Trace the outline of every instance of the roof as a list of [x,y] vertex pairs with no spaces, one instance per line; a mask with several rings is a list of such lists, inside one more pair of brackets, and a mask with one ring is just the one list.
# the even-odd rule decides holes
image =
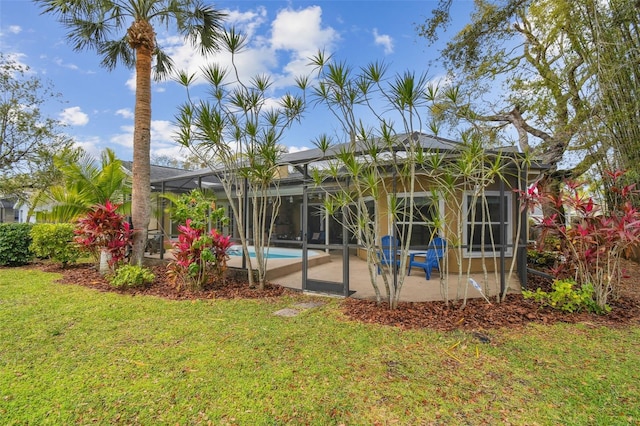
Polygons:
[[[283,155],[281,162],[285,164],[297,165],[298,164],[308,164],[317,161],[327,160],[333,158],[343,150],[351,145],[350,141],[333,145],[325,152],[318,148]],[[462,144],[459,142],[416,132],[411,135],[424,150],[433,151],[454,151],[461,148]],[[366,142],[359,140],[355,142],[355,153],[365,153],[372,144],[380,148],[386,148],[386,145],[379,137],[371,142]],[[400,140],[396,146],[401,147],[406,140],[409,134],[401,134],[396,137]]]
[[4,209],[13,209],[16,203],[16,201],[15,199],[11,199],[3,198],[1,199],[0,200],[0,207]]
[[[155,190],[160,190],[162,185],[166,191],[179,190],[187,190],[199,187],[199,182],[203,188],[222,189],[222,183],[215,175],[224,172],[225,168],[222,166],[218,169],[207,168],[193,171],[188,171],[160,166],[152,166],[151,177],[151,183]],[[319,148],[284,154],[280,160],[280,165],[300,166],[332,159],[346,148],[353,149],[355,153],[365,155],[374,145],[382,150],[388,149],[388,145],[379,138],[368,141],[356,141],[355,146],[351,148],[352,143],[348,142],[333,145],[324,152]],[[444,153],[454,153],[462,149],[464,145],[460,142],[414,131],[411,136],[423,150]],[[396,151],[404,151],[409,134],[397,134],[398,143],[393,146]],[[301,173],[292,173],[287,178],[283,178],[281,183],[299,181],[303,178]],[[514,148],[509,147],[488,151],[495,153],[501,152],[514,155],[519,152]],[[542,165],[536,164],[533,168],[546,168]]]

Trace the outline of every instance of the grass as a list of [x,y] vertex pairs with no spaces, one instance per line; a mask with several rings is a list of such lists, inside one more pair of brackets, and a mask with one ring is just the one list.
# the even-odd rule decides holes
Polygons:
[[277,310],[290,307],[303,300],[304,296],[268,301],[176,301],[102,293],[81,287],[54,283],[56,274],[15,268],[0,270],[0,424],[229,424],[254,425],[307,424],[505,424],[640,424],[640,328],[612,329],[579,325],[532,326],[522,329],[488,332],[492,344],[483,344],[466,332],[402,331],[394,328],[350,322],[341,316],[337,299],[322,299],[324,306],[302,311],[299,316],[287,318],[272,315]]

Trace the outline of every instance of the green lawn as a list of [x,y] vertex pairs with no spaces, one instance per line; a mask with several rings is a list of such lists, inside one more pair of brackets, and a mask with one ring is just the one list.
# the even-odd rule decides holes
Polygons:
[[274,312],[300,302],[304,297],[264,301],[175,301],[101,293],[86,288],[53,283],[58,275],[23,269],[0,269],[0,424],[230,424],[253,425],[306,424],[527,424],[623,425],[640,423],[640,328],[612,329],[579,325],[532,326],[521,330],[490,331],[491,344],[483,344],[466,332],[402,331],[394,328],[349,322],[341,315],[339,299],[320,299],[327,303],[290,318],[274,316]]

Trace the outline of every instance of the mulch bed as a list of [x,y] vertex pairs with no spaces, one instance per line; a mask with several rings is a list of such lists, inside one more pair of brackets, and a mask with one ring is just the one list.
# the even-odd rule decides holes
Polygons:
[[[519,295],[509,295],[504,302],[488,304],[484,299],[469,299],[463,310],[459,301],[450,302],[448,305],[443,302],[400,303],[397,309],[391,310],[372,301],[350,298],[346,299],[343,304],[343,312],[350,319],[367,323],[373,323],[404,328],[428,328],[436,330],[479,330],[520,327],[530,323],[552,324],[560,322],[571,323],[582,323],[590,325],[620,327],[640,324],[640,266],[634,262],[625,261],[626,276],[623,284],[620,298],[610,303],[612,310],[608,315],[599,315],[587,313],[577,313],[571,314],[547,308],[543,308]],[[164,266],[151,266],[156,278],[151,286],[140,289],[113,289],[91,265],[77,265],[64,269],[52,264],[40,264],[39,267],[47,271],[63,273],[60,283],[76,284],[102,291],[114,292],[136,296],[148,295],[177,300],[200,299],[259,298],[275,298],[287,294],[295,294],[294,290],[270,284],[262,291],[250,288],[245,280],[227,279],[226,283],[205,291],[195,292],[184,289],[178,289],[168,280]],[[529,287],[549,288],[549,282],[541,277],[529,275]]]

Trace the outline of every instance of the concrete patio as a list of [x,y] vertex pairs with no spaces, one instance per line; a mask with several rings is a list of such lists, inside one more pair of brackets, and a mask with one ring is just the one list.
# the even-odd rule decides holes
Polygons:
[[[440,274],[434,270],[430,280],[426,280],[423,269],[412,268],[411,275],[405,278],[401,294],[401,301],[414,302],[444,300],[441,287],[448,287],[448,296],[450,300],[463,297],[466,289],[469,298],[481,298],[482,294],[470,284],[466,274],[460,276],[451,274],[441,282]],[[270,282],[294,289],[302,290],[302,259],[269,259],[267,265],[267,278]],[[342,253],[321,253],[309,259],[308,278],[313,279],[341,283],[343,274]],[[350,297],[375,300],[375,293],[370,281],[369,272],[365,261],[353,255],[349,259],[349,290],[354,293]],[[499,275],[489,272],[486,283],[481,273],[470,275],[481,287],[486,295],[490,298],[496,295],[499,289]],[[516,273],[507,282],[509,293],[519,293],[521,289]],[[242,268],[242,258],[234,256],[227,262],[230,270]],[[376,275],[380,289],[384,293],[384,285],[381,276]],[[172,258],[170,250],[164,254],[164,258],[168,260]],[[150,255],[146,257],[159,258],[158,254]]]

